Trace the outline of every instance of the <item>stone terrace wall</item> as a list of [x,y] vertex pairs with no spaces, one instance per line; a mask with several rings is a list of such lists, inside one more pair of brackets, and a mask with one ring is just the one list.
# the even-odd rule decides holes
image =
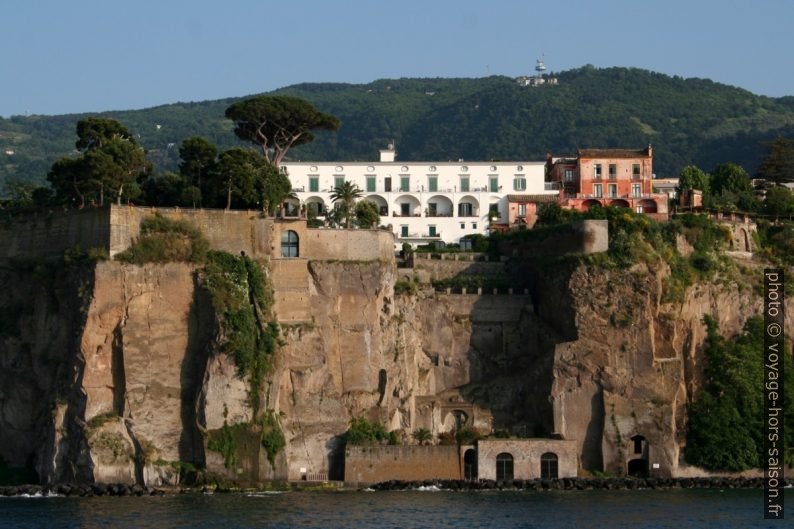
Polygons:
[[383,230],[353,230],[307,229],[305,220],[279,220],[262,217],[259,211],[137,207],[112,205],[106,208],[29,214],[0,222],[0,261],[25,257],[61,257],[66,249],[78,244],[83,248],[99,247],[107,248],[111,257],[127,249],[140,234],[141,220],[158,213],[169,219],[185,221],[197,227],[209,241],[211,248],[237,254],[243,251],[252,258],[280,257],[281,233],[287,229],[295,230],[300,236],[300,257],[319,260],[394,261],[394,234]]
[[505,273],[505,262],[492,262],[477,260],[455,260],[455,253],[441,254],[442,259],[433,259],[428,255],[417,253],[414,256],[414,270],[428,270],[430,280],[439,280],[451,278],[460,275],[497,275]]
[[53,258],[63,256],[65,250],[79,244],[83,249],[92,248],[107,248],[111,237],[110,222],[111,209],[107,208],[91,208],[93,209],[50,212],[39,212],[14,219],[0,221],[0,262],[16,258],[32,258],[37,257]]
[[457,445],[437,445],[433,446],[348,446],[345,453],[345,482],[374,483],[390,480],[402,480],[406,481],[436,479],[462,479],[461,462]]
[[307,229],[306,234],[305,245],[306,251],[305,256],[310,259],[321,260],[355,260],[360,261],[377,260],[392,261],[394,257],[394,235],[391,231],[379,230],[351,230],[329,229]]
[[157,212],[169,219],[186,221],[199,228],[210,243],[211,248],[237,254],[243,251],[252,258],[269,257],[272,251],[270,238],[273,219],[262,218],[259,211],[165,208],[156,208],[121,206],[110,206],[110,253],[111,257],[127,249],[135,238],[139,237],[141,220]]

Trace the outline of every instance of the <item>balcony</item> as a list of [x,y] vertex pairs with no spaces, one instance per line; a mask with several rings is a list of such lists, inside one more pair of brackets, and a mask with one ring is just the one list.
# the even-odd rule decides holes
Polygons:
[[426,213],[426,217],[451,217],[453,216],[452,212],[431,212],[433,211]]
[[421,214],[417,213],[408,213],[406,214],[395,212],[391,213],[393,217],[400,217],[404,218],[411,217],[421,217]]
[[560,182],[545,182],[544,185],[544,190],[546,191],[559,190],[561,187]]

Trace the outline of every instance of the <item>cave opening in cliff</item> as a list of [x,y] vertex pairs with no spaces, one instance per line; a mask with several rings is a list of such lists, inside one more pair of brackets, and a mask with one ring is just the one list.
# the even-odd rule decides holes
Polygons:
[[633,459],[628,462],[628,475],[636,477],[648,477],[649,471],[649,467],[647,459]]
[[508,453],[499,453],[496,458],[496,481],[509,481],[514,479],[514,463],[513,456]]

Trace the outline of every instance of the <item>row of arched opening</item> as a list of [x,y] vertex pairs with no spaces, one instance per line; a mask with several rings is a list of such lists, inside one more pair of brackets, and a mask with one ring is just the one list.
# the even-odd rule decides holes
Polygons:
[[[497,454],[495,460],[497,481],[508,481],[513,480],[515,475],[514,468],[514,459],[511,453],[504,452]],[[539,475],[541,479],[555,479],[559,477],[559,457],[554,453],[549,452],[542,454],[539,464]],[[477,455],[475,449],[469,449],[464,454],[464,478],[467,480],[474,480],[478,478]]]
[[[582,202],[582,207],[587,210],[596,207],[611,206],[616,207],[631,208],[632,206],[628,200],[620,199],[589,199]],[[656,201],[649,199],[642,199],[635,202],[635,211],[638,213],[657,213],[658,209]]]
[[[442,195],[434,195],[422,202],[413,195],[405,194],[398,197],[394,200],[391,206],[385,198],[379,195],[373,194],[362,198],[375,204],[381,216],[410,217],[451,217],[455,216],[462,217],[479,216],[480,203],[474,196],[466,195],[460,198],[454,203],[449,197]],[[305,199],[304,203],[306,207],[307,214],[311,217],[325,217],[330,206],[322,197],[312,196]],[[296,199],[288,199],[285,207],[292,211],[297,211],[301,203]],[[495,204],[499,202],[499,197],[494,197],[491,202]]]

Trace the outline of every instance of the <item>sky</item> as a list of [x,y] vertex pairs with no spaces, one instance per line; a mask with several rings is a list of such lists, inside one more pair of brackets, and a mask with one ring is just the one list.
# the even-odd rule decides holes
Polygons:
[[551,72],[592,64],[598,67],[632,66],[678,76],[707,78],[769,96],[794,95],[794,0],[585,0],[537,2],[533,0],[391,0],[231,0],[219,1],[205,0],[0,0],[0,116],[89,112],[143,108],[181,101],[199,101],[258,93],[301,82],[336,82],[363,83],[382,78],[515,76],[532,73],[536,58],[543,56]]

